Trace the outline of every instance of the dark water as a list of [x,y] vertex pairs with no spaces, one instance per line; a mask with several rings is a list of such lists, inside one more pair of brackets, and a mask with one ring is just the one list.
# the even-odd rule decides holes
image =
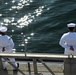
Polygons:
[[14,50],[18,52],[22,52],[25,51],[30,52],[47,53],[63,53],[63,48],[59,46],[59,42],[60,38],[63,33],[68,31],[67,28],[66,24],[72,22],[76,23],[76,0],[0,0],[0,25],[6,25],[8,28],[8,33],[7,33],[10,37],[11,35],[15,43],[15,45]]

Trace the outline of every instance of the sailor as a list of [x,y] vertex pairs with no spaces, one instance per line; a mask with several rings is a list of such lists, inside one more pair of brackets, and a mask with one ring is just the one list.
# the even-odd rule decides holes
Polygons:
[[[0,26],[0,52],[8,52],[9,53],[14,52],[12,50],[14,46],[14,42],[13,42],[12,38],[7,35],[6,36],[7,29],[8,28],[4,26]],[[19,64],[15,62],[15,58],[9,58],[7,59],[11,61],[10,62],[17,68],[13,68],[13,70],[17,70],[19,66]],[[3,69],[6,70],[7,62],[3,62],[5,61],[2,57]]]
[[67,55],[73,54],[71,55],[76,55],[76,35],[75,28],[76,24],[74,23],[71,23],[67,24],[67,25],[69,32],[63,34],[59,42],[60,45],[65,49],[64,54],[69,54]]

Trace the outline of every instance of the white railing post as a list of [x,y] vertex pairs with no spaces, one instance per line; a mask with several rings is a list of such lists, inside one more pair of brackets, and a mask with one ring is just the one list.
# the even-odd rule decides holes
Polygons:
[[65,59],[64,62],[64,75],[76,75],[76,59],[74,58],[67,58],[69,59]]
[[37,60],[35,59],[33,59],[33,65],[34,71],[34,75],[38,75],[37,64]]

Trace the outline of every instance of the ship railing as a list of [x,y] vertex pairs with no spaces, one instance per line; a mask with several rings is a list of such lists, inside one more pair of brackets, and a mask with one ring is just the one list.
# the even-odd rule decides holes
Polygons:
[[[68,59],[69,60],[67,63],[71,66],[69,67],[73,66],[71,64],[71,59],[72,59],[76,58],[76,56],[71,55],[57,54],[41,53],[23,53],[17,52],[15,53],[0,53],[0,68],[2,71],[3,72],[2,68],[3,70],[2,66],[2,62],[1,58],[4,58],[7,62],[8,60],[6,59],[10,57],[10,58],[14,57],[12,58],[25,59],[32,59],[33,61],[34,75],[40,75],[42,74],[38,73],[37,64],[38,61],[44,65],[51,74],[51,75],[55,75],[55,73],[49,68],[50,67],[45,64],[47,63],[42,60],[45,59],[45,60],[48,59],[52,60],[50,59],[57,60],[62,60],[66,59],[67,60]],[[30,65],[30,61],[28,64],[29,74],[30,75],[31,75]],[[19,68],[18,70],[22,75],[26,75],[27,74],[23,73]],[[9,64],[15,68],[15,66],[10,62],[8,62]],[[66,74],[67,71],[66,72],[65,70],[64,75],[67,75],[67,72]],[[65,69],[66,68],[68,67],[66,66],[64,66],[64,71]],[[70,70],[68,71],[71,71],[71,67]],[[73,73],[69,74],[72,75],[72,74]],[[69,62],[70,61],[70,64]]]

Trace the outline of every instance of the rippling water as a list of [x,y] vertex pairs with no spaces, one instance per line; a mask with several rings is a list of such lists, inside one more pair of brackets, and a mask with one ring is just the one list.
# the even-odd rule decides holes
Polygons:
[[68,31],[67,28],[66,24],[72,22],[76,23],[76,0],[0,0],[0,25],[6,25],[8,28],[8,32],[7,34],[12,37],[15,43],[15,45],[14,50],[20,52],[26,51],[27,52],[32,52],[49,53],[63,53],[63,48],[59,46],[59,40],[61,36],[63,33]]

